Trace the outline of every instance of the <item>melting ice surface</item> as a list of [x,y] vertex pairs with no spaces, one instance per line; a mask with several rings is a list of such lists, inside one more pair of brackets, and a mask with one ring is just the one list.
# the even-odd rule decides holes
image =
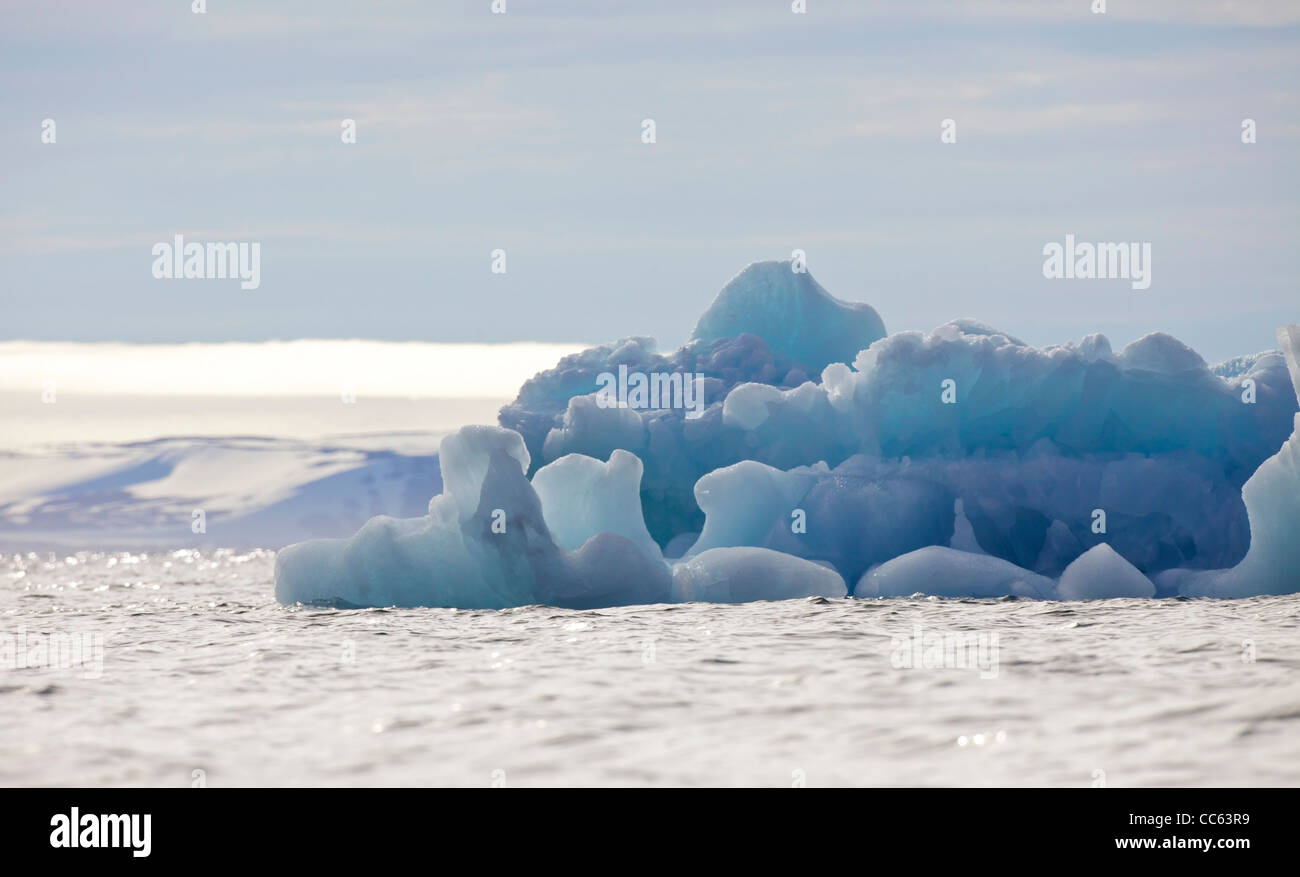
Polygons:
[[[1154,332],[1116,353],[1103,335],[1041,350],[972,320],[955,320],[930,332],[887,335],[874,309],[837,300],[788,261],[751,264],[724,288],[680,350],[660,355],[649,338],[631,338],[574,354],[526,383],[495,426],[470,426],[445,440],[439,453],[444,489],[420,519],[373,518],[350,540],[313,540],[284,548],[276,558],[276,594],[282,602],[482,608],[545,604],[576,608],[681,601],[733,602],[801,597],[1004,596],[1068,600],[1176,595],[1229,597],[1300,592],[1300,424],[1295,386],[1300,386],[1300,325],[1278,330],[1283,351],[1244,356],[1213,367],[1169,335]],[[596,402],[597,375],[621,366],[643,373],[703,373],[707,411],[690,420],[683,410],[604,407]]]

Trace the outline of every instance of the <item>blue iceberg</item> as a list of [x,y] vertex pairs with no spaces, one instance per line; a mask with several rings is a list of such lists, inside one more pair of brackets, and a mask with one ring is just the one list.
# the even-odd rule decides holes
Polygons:
[[[287,547],[276,558],[276,593],[281,602],[497,608],[537,603],[576,608],[696,600],[723,602],[808,597],[948,596],[1059,599],[1171,596],[1239,597],[1300,591],[1300,454],[1296,385],[1300,384],[1300,326],[1279,330],[1282,350],[1241,356],[1215,367],[1168,334],[1152,333],[1115,353],[1104,335],[1040,349],[971,319],[954,320],[932,331],[888,334],[874,309],[836,300],[790,261],[752,264],[726,285],[681,349],[660,354],[650,338],[632,337],[572,355],[526,382],[494,426],[467,427],[444,441],[439,457],[444,487],[421,519],[374,518],[349,540],[314,540]],[[704,400],[701,408],[612,403],[599,392],[603,374],[694,377]]]

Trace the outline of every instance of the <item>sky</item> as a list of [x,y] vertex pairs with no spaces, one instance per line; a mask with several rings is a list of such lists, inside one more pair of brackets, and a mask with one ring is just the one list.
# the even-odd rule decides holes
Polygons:
[[[931,329],[955,317],[973,317],[1040,346],[1103,331],[1117,347],[1153,330],[1170,331],[1212,361],[1276,346],[1274,328],[1300,319],[1300,3],[1108,0],[1105,14],[1091,12],[1092,0],[852,2],[809,0],[802,15],[786,0],[659,2],[506,0],[506,14],[493,14],[491,0],[334,2],[211,0],[201,15],[187,2],[3,2],[0,28],[0,340],[158,343],[354,338],[403,341],[596,343],[636,334],[679,345],[718,290],[747,263],[805,252],[810,273],[836,297],[873,304],[890,330]],[[179,234],[192,241],[259,242],[262,284],[252,291],[231,280],[155,280],[152,247]],[[1127,280],[1045,279],[1043,246],[1069,234],[1081,241],[1150,242],[1152,286],[1136,291]],[[1242,143],[1242,120],[1255,119],[1257,143]],[[342,120],[356,120],[356,143],[341,141]],[[940,142],[944,119],[956,122],[956,143]],[[655,143],[642,142],[643,119],[655,120]],[[42,143],[43,120],[55,120],[55,143]],[[506,251],[506,273],[491,271],[496,249]]]

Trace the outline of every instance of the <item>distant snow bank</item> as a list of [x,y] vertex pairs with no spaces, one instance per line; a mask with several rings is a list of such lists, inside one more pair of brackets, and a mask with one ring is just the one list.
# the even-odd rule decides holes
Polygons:
[[320,442],[265,438],[180,438],[121,444],[88,444],[34,453],[0,453],[0,551],[206,547],[277,547],[300,539],[351,534],[374,515],[416,516],[426,513],[429,498],[443,488],[436,453],[439,437],[427,434],[361,436]]

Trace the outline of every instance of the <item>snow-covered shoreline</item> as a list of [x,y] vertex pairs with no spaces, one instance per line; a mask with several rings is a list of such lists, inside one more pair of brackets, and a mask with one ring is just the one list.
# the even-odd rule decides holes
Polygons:
[[276,548],[299,539],[348,535],[374,514],[422,515],[430,496],[442,490],[436,453],[440,436],[434,433],[387,433],[309,440],[257,437],[179,437],[137,442],[72,444],[40,451],[0,452],[0,552],[95,549],[125,550],[209,547]]

